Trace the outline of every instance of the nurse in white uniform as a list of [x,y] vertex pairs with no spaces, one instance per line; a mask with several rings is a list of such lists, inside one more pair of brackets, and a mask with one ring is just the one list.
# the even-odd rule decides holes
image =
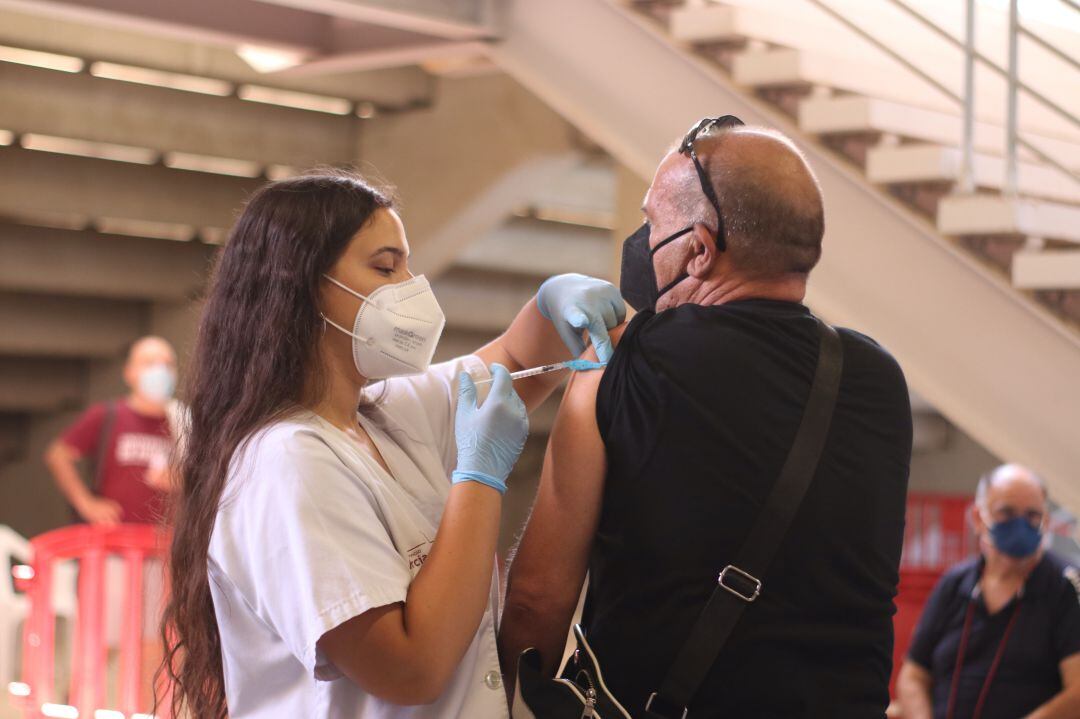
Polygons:
[[191,412],[171,557],[168,670],[174,716],[184,707],[195,717],[269,718],[507,718],[495,641],[500,586],[494,561],[502,492],[527,435],[527,413],[550,394],[560,377],[548,375],[511,382],[508,372],[570,358],[584,349],[584,329],[603,359],[610,351],[606,330],[623,321],[623,302],[613,285],[577,274],[548,279],[501,337],[466,356],[429,367],[445,319],[426,280],[409,273],[409,242],[390,200],[356,176],[333,172],[273,182],[252,195],[218,261],[188,375]]

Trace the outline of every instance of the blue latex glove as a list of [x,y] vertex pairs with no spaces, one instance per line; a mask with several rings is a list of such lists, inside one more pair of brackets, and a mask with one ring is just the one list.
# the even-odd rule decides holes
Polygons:
[[578,357],[586,348],[581,332],[587,329],[600,362],[607,363],[612,355],[612,346],[607,330],[615,327],[623,322],[626,312],[625,304],[618,289],[611,283],[583,275],[571,273],[551,277],[542,284],[537,294],[537,305],[542,315],[553,323],[558,333],[574,357]]
[[477,389],[471,377],[463,371],[459,376],[459,393],[455,424],[455,434],[457,446],[457,467],[452,474],[452,482],[475,481],[492,487],[503,493],[506,489],[506,479],[522,451],[528,432],[528,418],[525,405],[514,390],[508,370],[500,364],[492,364],[493,381],[490,391],[482,406],[477,407]]

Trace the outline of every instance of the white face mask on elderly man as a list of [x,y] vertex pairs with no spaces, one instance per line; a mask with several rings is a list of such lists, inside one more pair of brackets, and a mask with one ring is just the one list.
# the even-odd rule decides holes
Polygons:
[[421,275],[402,282],[381,286],[366,297],[328,275],[323,276],[333,284],[363,301],[358,311],[351,331],[322,315],[325,322],[342,332],[351,336],[354,363],[359,374],[371,380],[424,373],[429,366],[445,324],[445,316],[426,278]]

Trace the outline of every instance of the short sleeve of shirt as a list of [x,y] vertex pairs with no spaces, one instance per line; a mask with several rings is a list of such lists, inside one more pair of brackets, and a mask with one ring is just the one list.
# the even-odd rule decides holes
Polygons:
[[317,649],[317,642],[326,632],[373,608],[404,601],[412,575],[393,543],[372,489],[349,470],[315,431],[294,427],[269,432],[253,440],[231,474],[240,486],[235,497],[227,498],[218,517],[211,555],[262,622],[272,628],[315,679],[332,680],[342,675]]
[[1053,638],[1054,647],[1056,654],[1056,658],[1059,662],[1075,654],[1080,653],[1080,571],[1074,566],[1069,566],[1064,571],[1064,576],[1068,580],[1067,586],[1063,587],[1057,610],[1056,629]]
[[625,414],[631,408],[643,416],[651,417],[657,414],[660,401],[652,371],[644,356],[642,342],[647,323],[657,315],[650,309],[635,314],[626,327],[604,371],[597,397],[596,408],[597,426],[602,439],[607,443],[613,423],[618,415]]
[[[454,433],[454,415],[456,411],[458,392],[458,375],[465,371],[476,381],[490,378],[490,372],[478,356],[467,355],[449,361],[432,365],[424,374],[393,378],[373,386],[368,392],[369,396],[377,398],[380,409],[393,417],[395,425],[414,435],[411,439],[420,443],[429,443],[438,451],[448,476],[456,464],[456,445]],[[487,391],[482,387],[478,394],[481,402]]]
[[946,620],[947,605],[957,588],[958,577],[953,574],[946,574],[938,582],[929,596],[913,635],[908,651],[908,657],[914,662],[927,670],[931,669],[933,653],[942,636],[943,624]]
[[61,441],[65,444],[78,451],[80,457],[85,457],[96,453],[105,417],[106,407],[104,403],[99,403],[91,406],[80,415],[73,424],[68,427],[61,436]]

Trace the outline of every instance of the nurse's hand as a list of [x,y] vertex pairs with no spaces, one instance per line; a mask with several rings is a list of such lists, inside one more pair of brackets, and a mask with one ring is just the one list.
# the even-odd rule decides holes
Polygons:
[[600,362],[606,363],[611,357],[612,347],[607,330],[615,327],[623,322],[626,312],[625,304],[618,289],[609,282],[579,274],[570,273],[551,277],[542,284],[537,294],[537,305],[542,315],[553,323],[559,335],[574,357],[580,356],[586,347],[581,333],[587,329]]
[[477,407],[477,389],[471,377],[463,372],[459,377],[459,393],[455,424],[455,434],[458,452],[456,469],[452,474],[452,482],[475,481],[505,492],[507,478],[522,451],[528,432],[528,419],[525,405],[514,390],[508,370],[500,364],[493,364],[491,368],[493,380],[489,394],[481,406]]

